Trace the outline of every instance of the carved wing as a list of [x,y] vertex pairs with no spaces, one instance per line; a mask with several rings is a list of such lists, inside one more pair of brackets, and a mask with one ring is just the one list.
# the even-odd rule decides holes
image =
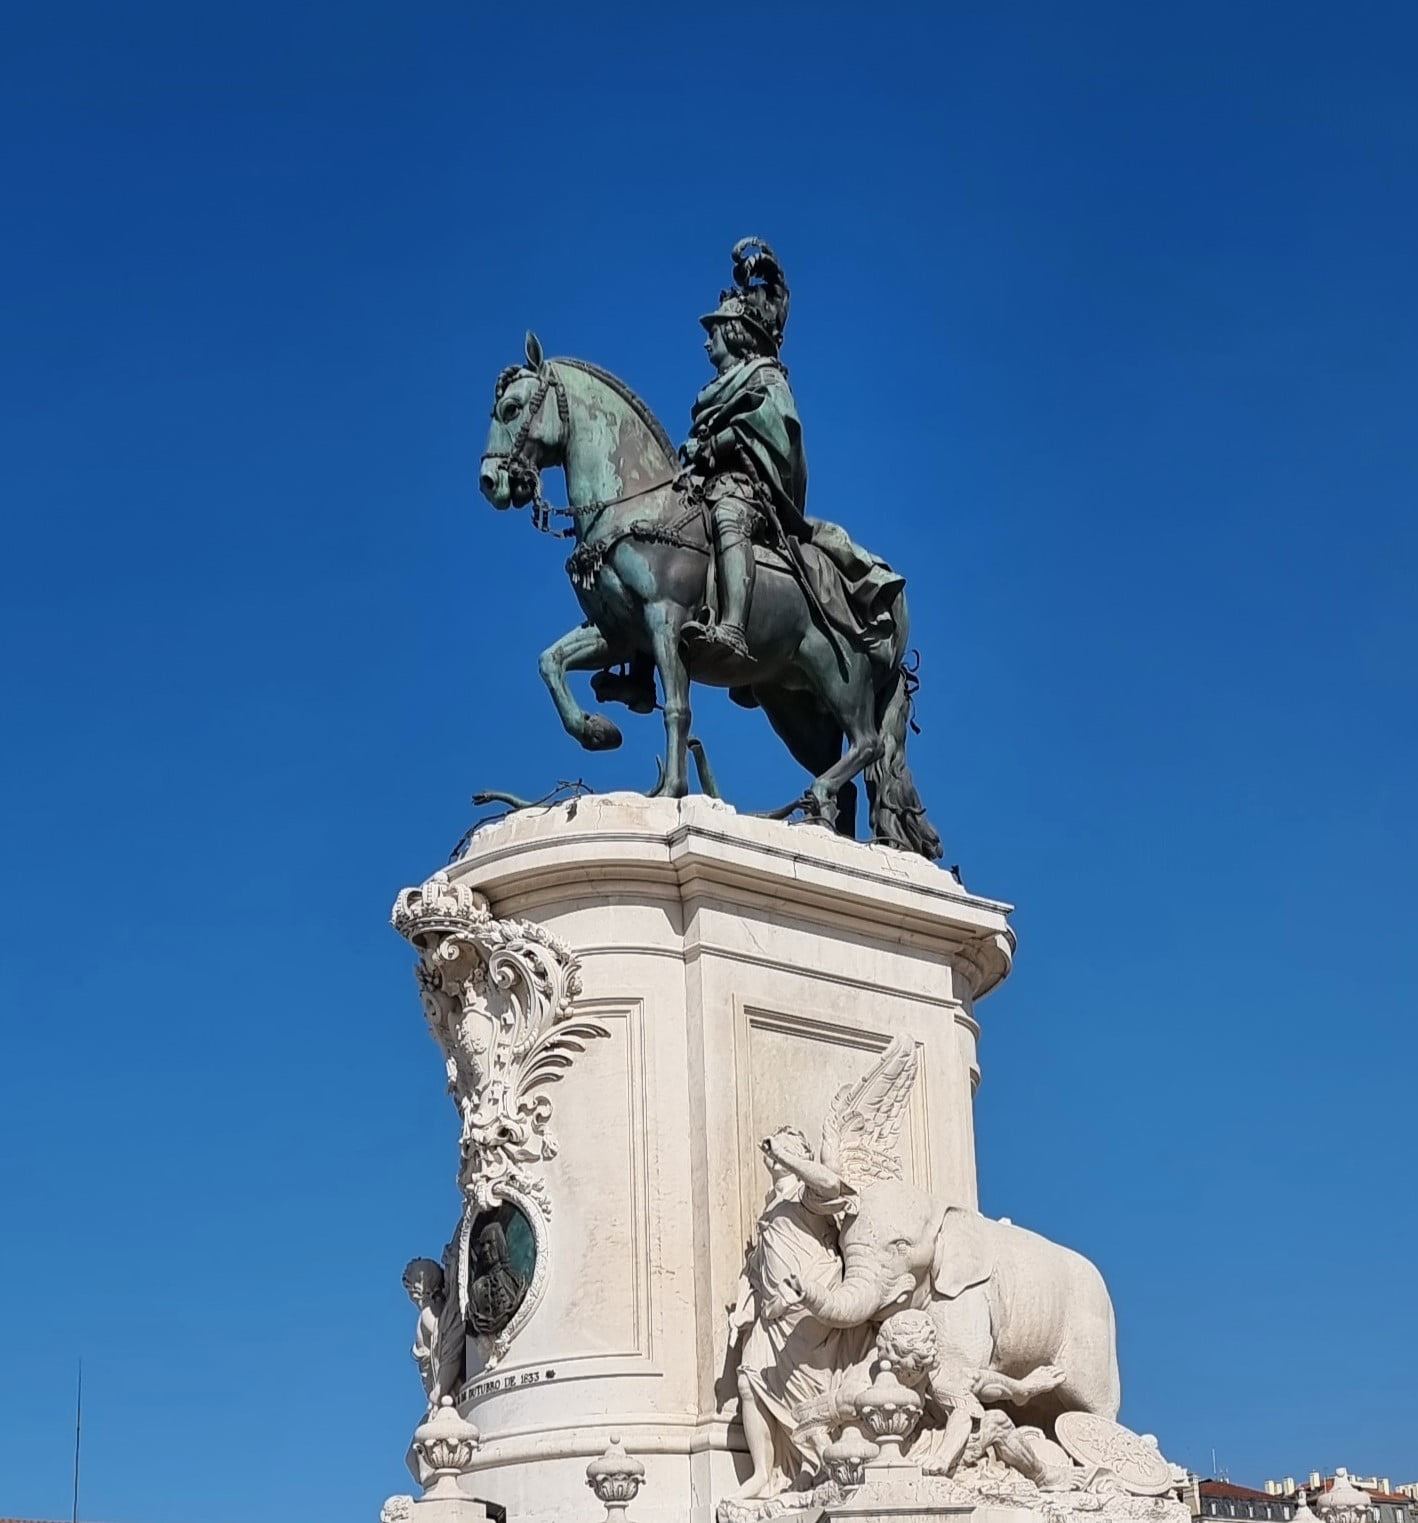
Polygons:
[[836,1093],[824,1122],[820,1150],[820,1161],[855,1188],[876,1180],[902,1178],[898,1145],[902,1122],[918,1070],[918,1055],[914,1038],[900,1034],[892,1040],[872,1069],[858,1083],[845,1085]]

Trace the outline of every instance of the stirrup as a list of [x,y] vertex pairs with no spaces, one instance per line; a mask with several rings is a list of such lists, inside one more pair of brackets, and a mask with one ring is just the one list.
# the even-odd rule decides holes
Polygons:
[[743,660],[752,659],[744,631],[738,625],[727,623],[718,623],[707,625],[698,621],[692,621],[683,627],[682,637],[686,644],[699,649],[709,648],[728,652]]

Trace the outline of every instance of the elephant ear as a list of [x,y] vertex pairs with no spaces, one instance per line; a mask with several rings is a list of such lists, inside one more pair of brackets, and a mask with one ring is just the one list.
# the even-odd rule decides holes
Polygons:
[[893,1039],[874,1066],[859,1082],[843,1086],[836,1094],[824,1122],[819,1154],[822,1163],[855,1189],[880,1180],[901,1180],[903,1172],[898,1147],[905,1111],[913,1089],[918,1069],[918,1055],[914,1039],[904,1034]]
[[952,1206],[947,1210],[936,1240],[936,1248],[932,1271],[932,1285],[937,1294],[946,1299],[954,1299],[965,1290],[988,1281],[995,1272],[995,1256],[984,1218],[977,1213]]

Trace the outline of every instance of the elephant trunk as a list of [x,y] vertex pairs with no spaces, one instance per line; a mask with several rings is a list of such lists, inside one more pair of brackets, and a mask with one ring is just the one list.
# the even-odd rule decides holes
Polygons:
[[878,1278],[863,1272],[853,1272],[849,1266],[846,1278],[831,1291],[818,1286],[804,1287],[804,1299],[816,1320],[830,1327],[850,1328],[869,1321],[883,1304]]

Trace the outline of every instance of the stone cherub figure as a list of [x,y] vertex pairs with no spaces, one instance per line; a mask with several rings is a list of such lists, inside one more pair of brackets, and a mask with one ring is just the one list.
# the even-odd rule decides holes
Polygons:
[[878,1356],[889,1361],[897,1380],[921,1391],[926,1400],[923,1424],[911,1449],[911,1458],[921,1461],[924,1474],[953,1475],[962,1464],[974,1464],[990,1449],[1003,1461],[1045,1491],[1067,1491],[1075,1485],[1071,1466],[1050,1463],[1030,1444],[1028,1433],[1020,1430],[999,1404],[1025,1404],[1059,1385],[1064,1378],[1062,1371],[1046,1365],[1019,1379],[992,1370],[970,1368],[942,1360],[934,1322],[924,1311],[905,1310],[890,1317],[878,1329],[876,1348]]
[[429,1258],[415,1258],[405,1267],[402,1283],[419,1312],[411,1354],[417,1365],[427,1395],[430,1412],[437,1409],[443,1396],[456,1396],[464,1375],[466,1352],[465,1326],[457,1308],[457,1298],[448,1293],[448,1276],[444,1266]]
[[742,1419],[752,1470],[736,1496],[740,1501],[770,1497],[821,1470],[823,1452],[831,1438],[824,1407],[839,1371],[853,1362],[865,1340],[860,1330],[828,1329],[816,1321],[797,1298],[791,1305],[781,1296],[785,1281],[806,1279],[830,1287],[840,1282],[843,1268],[837,1250],[835,1216],[842,1206],[840,1194],[824,1193],[818,1186],[831,1183],[833,1176],[816,1165],[806,1136],[793,1126],[781,1128],[761,1144],[771,1183],[739,1283],[737,1301],[729,1307],[728,1354],[739,1351],[737,1381]]

